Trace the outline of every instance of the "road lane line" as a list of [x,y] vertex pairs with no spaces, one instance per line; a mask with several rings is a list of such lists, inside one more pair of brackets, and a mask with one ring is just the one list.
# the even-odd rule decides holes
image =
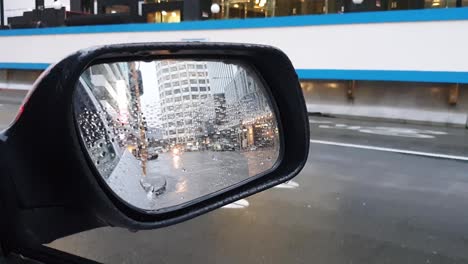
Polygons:
[[363,149],[374,150],[388,152],[404,154],[415,155],[435,158],[450,159],[455,160],[468,161],[468,157],[461,156],[447,155],[443,154],[433,153],[414,151],[399,149],[388,148],[373,146],[353,144],[336,142],[331,141],[315,140],[310,140],[311,143],[320,144],[339,146]]

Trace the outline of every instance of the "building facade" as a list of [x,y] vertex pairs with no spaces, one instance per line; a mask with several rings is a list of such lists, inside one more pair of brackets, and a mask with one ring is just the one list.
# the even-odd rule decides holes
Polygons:
[[200,137],[206,134],[210,133],[209,121],[213,119],[214,111],[213,97],[211,91],[210,80],[208,74],[208,67],[206,62],[186,61],[160,61],[155,63],[158,78],[159,100],[160,98],[161,123],[163,130],[163,137],[174,143],[183,143],[195,141]]

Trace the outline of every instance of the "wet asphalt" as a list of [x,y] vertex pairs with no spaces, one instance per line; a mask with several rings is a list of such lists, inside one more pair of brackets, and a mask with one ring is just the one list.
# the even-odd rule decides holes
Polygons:
[[[311,137],[315,142],[311,144],[309,159],[303,171],[291,182],[253,196],[228,207],[219,209],[195,219],[163,229],[133,233],[127,230],[116,228],[102,228],[73,235],[53,242],[49,246],[95,260],[107,263],[452,263],[468,263],[468,162],[464,161],[388,152],[376,150],[323,144],[319,142],[332,142],[388,148],[404,149],[439,154],[468,156],[468,134],[466,129],[386,123],[332,118],[311,117]],[[0,119],[14,115],[0,107]]]

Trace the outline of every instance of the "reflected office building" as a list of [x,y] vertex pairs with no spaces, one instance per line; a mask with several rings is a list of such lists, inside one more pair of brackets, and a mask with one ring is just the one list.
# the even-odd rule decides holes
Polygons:
[[155,63],[160,104],[159,103],[160,118],[159,123],[162,130],[163,139],[173,144],[193,144],[201,146],[211,146],[215,144],[229,148],[237,148],[254,144],[255,138],[254,128],[259,126],[260,119],[268,120],[272,118],[272,112],[265,97],[259,91],[263,88],[259,87],[260,80],[254,80],[252,75],[248,74],[245,68],[232,64],[212,62],[180,61],[161,61]]
[[206,62],[186,61],[160,61],[155,63],[157,73],[160,104],[160,123],[163,129],[162,135],[164,139],[172,143],[180,143],[195,142],[199,138],[212,133],[212,121],[214,117],[214,103],[208,73],[208,66]]

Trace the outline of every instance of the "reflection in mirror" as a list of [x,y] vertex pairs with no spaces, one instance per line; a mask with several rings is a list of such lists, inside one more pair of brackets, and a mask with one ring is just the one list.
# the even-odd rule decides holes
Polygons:
[[86,70],[79,80],[74,97],[74,110],[78,127],[85,147],[97,170],[111,189],[123,200],[134,207],[148,211],[156,210],[182,204],[224,189],[272,169],[279,156],[279,139],[277,123],[272,104],[258,75],[249,65],[232,61],[159,60],[150,62],[136,61],[94,65]]

